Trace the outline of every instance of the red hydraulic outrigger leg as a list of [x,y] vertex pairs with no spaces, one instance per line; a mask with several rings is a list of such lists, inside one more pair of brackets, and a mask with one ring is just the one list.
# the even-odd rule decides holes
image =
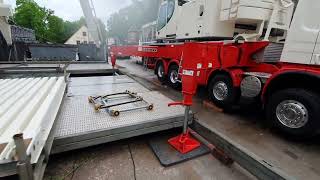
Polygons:
[[[174,56],[178,56],[181,57],[181,53],[183,54],[183,58],[181,62],[182,70],[182,88],[183,98],[184,98],[182,102],[176,102],[168,104],[168,106],[173,106],[180,105],[185,106],[185,116],[183,128],[183,133],[176,137],[172,138],[168,140],[169,144],[171,145],[181,153],[185,154],[194,150],[200,146],[200,142],[199,142],[190,135],[188,128],[188,124],[190,111],[190,107],[192,106],[192,99],[197,89],[198,84],[197,77],[199,73],[197,67],[197,61],[195,61],[200,55],[193,52],[201,52],[201,49],[195,50],[200,47],[193,43],[185,43],[182,45],[177,46],[177,48],[172,48],[175,46],[170,46],[169,50],[166,46],[153,47],[153,46],[142,48],[142,51],[140,52],[134,47],[126,47],[122,48],[117,47],[113,47],[111,53],[111,62],[114,69],[116,62],[116,57],[121,53],[122,56],[143,53],[148,57],[157,57],[160,53],[163,57],[178,58]],[[143,49],[147,49],[149,51],[143,51]],[[151,48],[155,51],[150,51]]]
[[182,86],[183,100],[182,102],[178,102],[170,103],[169,106],[171,106],[180,105],[185,106],[185,116],[183,128],[183,133],[180,135],[176,137],[172,138],[168,140],[169,144],[171,145],[182,154],[185,154],[194,150],[199,147],[200,147],[200,142],[193,138],[190,134],[188,128],[188,123],[190,111],[190,107],[192,106],[192,99],[196,92],[197,88],[197,65],[193,58],[192,47],[193,49],[192,43],[186,43],[183,50],[184,53],[183,58],[181,65],[182,65]]
[[[183,133],[180,135],[176,137],[174,137],[168,140],[168,143],[181,153],[184,154],[185,154],[194,150],[199,147],[200,147],[200,142],[197,141],[197,140],[190,136],[190,134],[188,128],[188,123],[190,110],[190,106],[186,106],[185,111],[185,118],[183,128]],[[177,103],[172,103],[174,104],[169,104],[169,106],[173,105],[177,105]]]

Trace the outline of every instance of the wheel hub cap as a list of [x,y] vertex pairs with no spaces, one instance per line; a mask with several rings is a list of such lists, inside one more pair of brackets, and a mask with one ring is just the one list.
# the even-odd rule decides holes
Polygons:
[[174,71],[172,71],[170,75],[170,79],[173,84],[177,83],[178,81],[178,72]]
[[158,68],[158,75],[159,77],[163,77],[164,73],[163,66],[160,65]]
[[216,99],[220,101],[222,101],[226,99],[228,95],[228,88],[226,83],[222,82],[217,82],[214,86],[213,90],[213,94]]
[[281,123],[287,127],[292,128],[300,128],[304,126],[308,122],[309,114],[308,116],[308,111],[304,105],[297,101],[290,100],[286,100],[279,104],[276,109],[276,115],[278,119]]

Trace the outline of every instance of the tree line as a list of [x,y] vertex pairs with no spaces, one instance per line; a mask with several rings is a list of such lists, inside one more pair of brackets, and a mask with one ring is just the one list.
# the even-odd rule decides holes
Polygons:
[[[82,26],[86,24],[83,17],[76,21],[65,21],[61,18],[55,15],[53,10],[41,7],[33,0],[16,0],[16,6],[12,20],[16,25],[35,30],[36,39],[40,42],[63,43]],[[157,19],[157,16],[160,0],[132,0],[132,4],[111,15],[107,22],[107,29],[100,19],[98,21],[101,27],[104,36],[113,37],[123,42],[127,39],[128,31],[131,28],[140,29],[142,25],[153,21]]]
[[16,7],[14,11],[14,14],[11,20],[17,25],[23,27],[32,29],[35,31],[36,39],[40,42],[63,43],[74,33],[82,26],[85,25],[85,18],[80,18],[79,20],[71,22],[72,21],[65,21],[61,18],[55,15],[53,10],[48,9],[44,7],[40,7],[34,0],[16,0]]

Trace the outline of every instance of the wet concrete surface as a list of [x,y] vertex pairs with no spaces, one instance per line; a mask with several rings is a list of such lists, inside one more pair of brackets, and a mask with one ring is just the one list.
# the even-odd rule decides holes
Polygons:
[[[147,144],[146,137],[141,137],[132,139],[111,143],[84,149],[61,154],[50,157],[50,161],[45,174],[44,180],[64,180],[78,179],[82,180],[93,179],[155,179],[185,179],[196,180],[201,179],[205,180],[226,179],[256,179],[238,165],[235,164],[230,167],[225,166],[212,156],[208,155],[171,167],[167,168],[162,167]],[[264,159],[278,167],[288,174],[299,179],[320,179],[320,142],[319,137],[306,141],[293,141],[283,135],[269,129],[265,122],[263,112],[257,104],[248,104],[232,113],[221,113],[205,107],[201,104],[206,98],[206,92],[204,88],[200,88],[196,98],[193,110],[199,120],[209,126],[219,130],[222,133]],[[126,68],[121,70],[129,74],[146,87],[150,89],[159,91],[173,100],[181,100],[181,93],[170,88],[158,82],[152,70],[144,70],[142,66],[136,65],[134,61],[119,61],[118,64]]]
[[[217,130],[257,155],[276,166],[289,175],[294,177],[297,179],[320,179],[320,136],[315,137],[307,140],[294,140],[294,139],[269,128],[268,123],[265,119],[264,112],[259,104],[245,100],[243,100],[240,106],[235,108],[232,112],[225,113],[219,112],[203,106],[203,101],[207,99],[205,87],[200,87],[194,100],[195,102],[192,109],[196,113],[196,117],[203,123]],[[151,89],[156,90],[173,99],[178,100],[182,99],[180,92],[173,90],[165,85],[161,85],[158,81],[152,70],[145,71],[140,65],[140,67],[133,62],[127,61],[121,61],[117,63],[121,66],[126,67],[126,71],[142,83],[146,85]],[[140,73],[136,70],[139,69],[144,72]],[[149,75],[145,75],[147,71]]]
[[222,164],[211,155],[206,155],[196,159],[177,165],[167,168],[162,167],[146,142],[147,136],[126,140],[102,145],[76,151],[56,155],[51,157],[50,162],[45,175],[45,180],[72,180],[70,179],[79,180],[123,180],[132,180],[137,179],[146,180],[153,179],[157,180],[176,179],[181,180],[188,179],[192,180],[231,179],[238,179],[242,180],[255,179],[236,164],[230,167],[227,167]]

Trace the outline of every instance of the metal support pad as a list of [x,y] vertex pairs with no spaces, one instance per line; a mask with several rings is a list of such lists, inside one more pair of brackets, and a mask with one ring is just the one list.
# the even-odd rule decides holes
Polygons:
[[[173,137],[178,136],[178,132],[167,131],[166,132],[154,134],[148,141],[148,143],[162,166],[167,167],[182,163],[187,161],[201,156],[210,153],[210,149],[205,145],[201,143],[201,145],[196,149],[190,152],[183,154],[178,151],[168,143],[168,140]],[[179,133],[180,129],[178,129]]]

